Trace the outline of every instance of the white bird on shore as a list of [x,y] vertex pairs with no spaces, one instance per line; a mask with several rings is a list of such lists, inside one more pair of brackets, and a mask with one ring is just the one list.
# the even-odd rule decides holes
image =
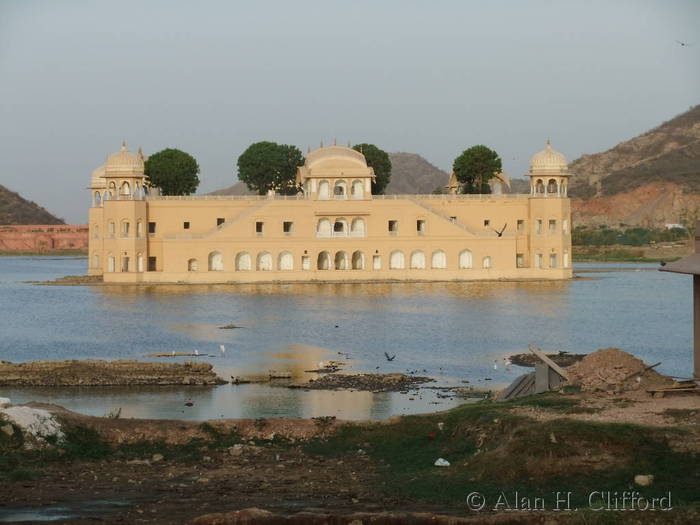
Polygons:
[[494,364],[493,366],[494,370],[497,370],[498,368],[497,360],[494,360]]
[[322,361],[321,360],[318,364],[318,368],[320,369],[324,369],[325,367],[325,363]]
[[175,352],[174,349],[171,353],[171,356],[175,356]]
[[226,350],[225,346],[222,344],[220,344],[220,350],[222,354],[225,354]]
[[199,353],[197,349],[194,350],[194,355],[197,356],[199,356]]

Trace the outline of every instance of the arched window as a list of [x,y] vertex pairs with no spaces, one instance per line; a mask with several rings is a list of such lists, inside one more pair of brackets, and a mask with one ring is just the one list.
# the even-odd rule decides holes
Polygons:
[[352,270],[363,270],[365,267],[365,263],[364,254],[360,251],[355,251],[352,255]]
[[137,272],[142,272],[144,271],[143,256],[140,252],[139,254],[138,252],[136,260],[137,264]]
[[197,259],[193,258],[188,260],[187,265],[187,271],[190,272],[197,272],[198,270],[198,263]]
[[143,224],[141,220],[137,221],[136,234],[137,238],[142,238],[143,236]]
[[278,270],[293,270],[293,255],[289,252],[286,251],[279,254],[278,263]]
[[262,252],[258,254],[256,261],[256,269],[259,271],[271,271],[273,263],[271,254],[268,252]]
[[333,236],[336,237],[343,236],[347,236],[348,227],[346,218],[339,218],[335,220],[333,227]]
[[110,200],[112,196],[112,193],[109,191],[105,191],[103,195],[103,202],[106,201]]
[[335,182],[333,193],[334,193],[334,198],[339,199],[346,199],[347,190],[346,183],[343,179]]
[[438,251],[433,252],[431,259],[431,267],[434,269],[443,269],[447,268],[447,257],[445,252],[441,250],[436,250]]
[[124,196],[128,196],[131,194],[130,187],[129,183],[126,181],[124,181],[121,186],[120,194]]
[[109,184],[109,188],[110,196],[114,195],[117,193],[116,189],[116,185],[114,181],[111,181]]
[[403,252],[399,251],[395,251],[391,253],[389,265],[390,269],[405,269],[405,263],[404,256]]
[[380,270],[381,268],[381,256],[379,255],[373,255],[372,260],[372,269],[375,270]]
[[557,268],[557,254],[555,253],[551,253],[549,257],[549,268]]
[[420,251],[415,251],[411,254],[410,263],[410,269],[425,269],[425,256],[424,252]]
[[320,180],[319,183],[317,197],[318,195],[318,199],[323,200],[329,199],[329,182],[326,180]]
[[128,256],[122,256],[121,261],[121,271],[124,272],[130,272],[131,270],[130,257]]
[[235,262],[235,271],[250,271],[252,266],[251,262],[251,255],[247,252],[241,252],[236,255]]
[[331,261],[330,254],[326,251],[324,251],[319,253],[317,261],[317,270],[330,270]]
[[340,251],[335,254],[335,260],[334,258],[335,266],[335,270],[344,270],[348,269],[348,258],[347,253],[343,251]]
[[113,238],[115,235],[115,222],[113,221],[109,221],[108,226],[108,233],[111,238]]
[[107,264],[107,271],[110,272],[115,272],[116,261],[114,256],[111,254],[108,255]]
[[93,238],[98,239],[99,237],[99,226],[98,224],[94,224],[93,227]]
[[549,194],[553,194],[557,193],[557,184],[555,179],[551,179],[548,181],[547,188],[547,193]]
[[331,224],[329,219],[325,218],[320,218],[317,224],[317,237],[331,237]]
[[125,238],[129,237],[130,231],[130,222],[125,220],[121,222],[121,238]]
[[459,269],[469,269],[473,267],[473,258],[471,250],[463,250],[459,255]]
[[208,271],[223,271],[224,267],[223,260],[223,256],[219,251],[214,251],[209,254],[208,259]]
[[95,254],[94,253],[92,262],[93,268],[99,269],[98,268],[100,267],[100,258],[99,254]]
[[568,268],[569,266],[569,254],[568,249],[565,249],[563,255],[563,266],[564,268]]
[[365,222],[363,218],[358,217],[352,220],[351,225],[351,236],[356,237],[365,237]]
[[492,260],[490,256],[484,256],[482,260],[482,267],[485,269],[490,269],[492,265]]
[[353,180],[351,187],[351,195],[353,199],[362,199],[364,195],[363,184],[362,180]]
[[544,194],[545,190],[545,187],[543,181],[540,179],[538,179],[535,186],[536,190],[536,193],[540,194]]
[[94,206],[96,207],[100,207],[101,205],[101,196],[99,191],[95,191],[94,194]]

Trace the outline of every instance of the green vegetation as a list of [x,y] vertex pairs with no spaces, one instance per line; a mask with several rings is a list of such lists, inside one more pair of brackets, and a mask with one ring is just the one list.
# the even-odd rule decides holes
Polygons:
[[237,162],[238,170],[238,178],[247,185],[248,189],[255,191],[260,195],[265,195],[270,189],[284,195],[293,195],[302,190],[296,182],[296,169],[304,163],[304,156],[296,146],[278,144],[274,142],[264,141],[252,144],[240,155]]
[[629,228],[614,229],[604,225],[597,228],[589,228],[581,226],[575,227],[572,232],[572,244],[576,246],[607,246],[614,245],[637,246],[644,246],[652,243],[663,242],[672,242],[688,239],[688,233],[685,229],[675,228],[669,230],[663,229]]
[[391,179],[392,168],[392,164],[388,154],[383,150],[372,144],[364,143],[353,145],[353,149],[362,153],[365,157],[368,166],[374,169],[375,179],[372,183],[372,194],[383,194]]
[[464,151],[454,160],[453,169],[457,179],[461,186],[461,192],[467,194],[487,194],[491,192],[489,182],[495,175],[501,171],[502,165],[501,159],[497,153],[486,146],[482,145],[476,145]]
[[160,188],[163,195],[189,195],[195,192],[200,182],[198,176],[200,169],[194,157],[180,150],[168,148],[152,155],[145,161],[145,173],[151,185]]
[[[329,438],[312,440],[307,447],[309,453],[338,457],[354,454],[361,448],[376,463],[381,465],[382,488],[390,495],[444,504],[463,502],[467,494],[475,490],[485,495],[488,501],[494,502],[500,493],[516,491],[551,498],[553,493],[560,490],[573,491],[573,504],[585,508],[587,494],[602,487],[611,490],[628,490],[636,473],[654,473],[654,485],[643,490],[646,497],[661,496],[672,489],[675,507],[700,503],[697,488],[697,475],[700,459],[697,455],[679,453],[669,446],[669,439],[685,439],[685,433],[677,429],[559,419],[547,421],[536,421],[512,414],[511,408],[530,405],[547,406],[557,412],[575,409],[576,405],[572,400],[543,397],[521,400],[515,403],[484,403],[465,405],[442,414],[403,417],[393,424],[345,425]],[[439,456],[451,462],[450,468],[437,468],[432,465]]]

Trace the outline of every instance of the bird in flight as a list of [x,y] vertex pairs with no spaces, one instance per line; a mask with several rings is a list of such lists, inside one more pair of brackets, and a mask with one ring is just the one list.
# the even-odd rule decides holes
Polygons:
[[503,234],[507,226],[507,222],[500,231],[497,230],[493,228],[492,229],[497,235],[498,237],[502,237]]
[[396,355],[397,354],[395,354],[391,356],[386,352],[384,352],[385,358],[386,356],[387,361],[393,361],[395,359]]
[[676,40],[676,41],[680,46],[684,47],[688,47],[692,45],[686,42],[681,42],[683,41]]

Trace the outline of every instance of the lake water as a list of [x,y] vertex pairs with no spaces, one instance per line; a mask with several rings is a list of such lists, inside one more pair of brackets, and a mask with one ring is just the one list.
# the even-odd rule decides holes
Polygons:
[[[317,368],[320,361],[345,360],[340,354],[349,354],[347,372],[406,372],[413,369],[437,379],[442,384],[456,384],[465,379],[475,386],[503,385],[524,372],[523,368],[502,366],[504,356],[525,351],[529,343],[545,349],[584,353],[615,345],[650,363],[662,361],[659,372],[686,377],[691,370],[692,322],[692,282],[690,277],[659,272],[657,264],[577,264],[574,271],[583,278],[566,282],[535,282],[239,285],[157,286],[39,286],[26,283],[85,273],[85,259],[36,257],[0,257],[0,359],[17,362],[44,359],[144,359],[144,354],[158,352],[198,352],[213,356],[196,358],[213,363],[220,376],[266,374],[270,370],[287,371],[302,380],[305,370]],[[123,417],[157,417],[199,419],[222,417],[302,417],[332,415],[347,419],[382,419],[394,414],[446,409],[459,401],[439,398],[424,389],[420,395],[306,391],[266,385],[226,385],[212,388],[100,388],[18,389],[0,388],[0,394],[19,402],[31,400],[54,402],[83,413],[101,415],[121,407]],[[243,327],[225,331],[217,327],[231,323]],[[385,359],[384,352],[398,356],[391,363]],[[195,404],[189,409],[182,405],[189,399]],[[219,344],[225,344],[226,354],[220,353]],[[165,358],[167,362],[191,358]]]

